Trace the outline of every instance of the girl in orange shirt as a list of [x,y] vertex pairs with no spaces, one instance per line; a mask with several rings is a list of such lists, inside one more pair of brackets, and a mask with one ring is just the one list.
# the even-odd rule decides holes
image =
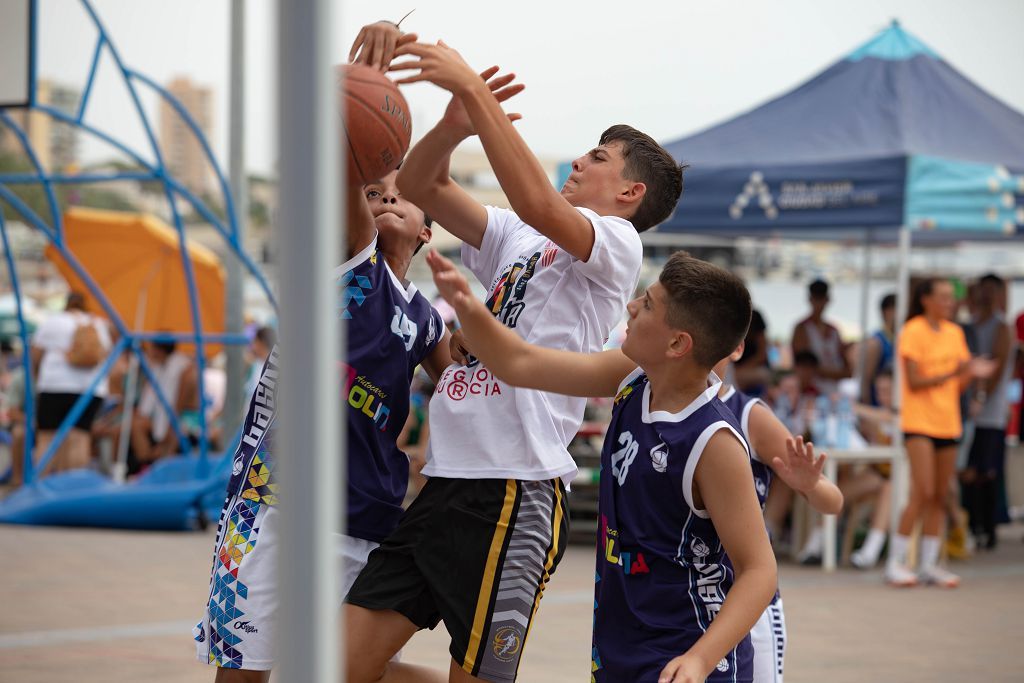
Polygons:
[[[903,364],[900,419],[911,470],[911,497],[901,517],[897,536],[893,538],[886,570],[886,580],[894,586],[913,586],[920,580],[925,583],[951,588],[959,585],[959,577],[937,565],[940,546],[939,535],[944,513],[944,502],[955,467],[957,447],[961,434],[960,395],[972,378],[982,377],[991,372],[991,361],[970,358],[962,328],[950,321],[954,311],[955,301],[951,282],[940,279],[928,279],[918,284],[914,291],[908,318],[898,340],[898,356]],[[922,524],[919,570],[917,576],[905,565],[909,537],[919,520]]]

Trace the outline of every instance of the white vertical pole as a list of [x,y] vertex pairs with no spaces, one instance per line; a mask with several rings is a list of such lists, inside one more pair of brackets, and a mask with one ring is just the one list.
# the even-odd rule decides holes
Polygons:
[[278,408],[281,425],[275,443],[281,486],[280,603],[277,680],[293,683],[337,683],[339,634],[335,540],[344,489],[345,455],[339,439],[338,372],[341,344],[331,274],[338,258],[341,182],[339,177],[337,87],[331,64],[333,37],[340,33],[333,0],[283,0],[278,3],[279,59],[279,101],[280,219],[277,232],[280,257],[280,310],[282,365]]
[[[249,214],[248,187],[245,171],[244,138],[245,132],[245,74],[246,23],[245,0],[232,0],[229,87],[229,143],[228,164],[230,186],[235,212],[239,245],[243,248]],[[224,434],[233,435],[241,420],[245,402],[244,389],[245,384],[242,346],[226,345],[226,369],[227,383],[223,417]],[[239,257],[232,255],[227,258],[227,292],[226,329],[228,333],[239,334],[243,331],[244,285],[244,271]]]
[[[899,339],[909,306],[910,293],[910,258],[912,242],[912,233],[906,225],[899,230],[899,270],[896,294],[896,315],[894,328],[895,360],[893,366],[893,406],[900,407],[902,399],[902,377],[904,370],[898,351]],[[898,416],[893,445],[897,452],[897,456],[894,460],[892,470],[890,538],[896,536],[900,516],[908,498],[909,488],[909,474],[902,431]]]

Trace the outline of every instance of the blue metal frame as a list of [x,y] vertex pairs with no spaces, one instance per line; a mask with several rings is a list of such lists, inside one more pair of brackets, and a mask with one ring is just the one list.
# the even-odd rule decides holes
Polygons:
[[[27,326],[25,322],[20,291],[20,284],[17,276],[15,264],[8,237],[3,212],[0,210],[0,236],[2,240],[6,262],[16,302],[16,311],[19,324],[19,332],[22,343],[22,367],[24,375],[24,409],[26,424],[24,446],[23,482],[30,483],[34,478],[35,473],[32,466],[32,455],[34,443],[34,431],[31,427],[34,423],[35,416],[33,382],[31,368],[31,360],[28,339]],[[13,453],[12,458],[17,457],[17,453]]]
[[[149,380],[163,409],[169,413],[171,426],[184,453],[191,450],[169,401],[155,381],[153,369],[141,351],[142,341],[174,340],[192,343],[196,345],[200,399],[200,462],[205,464],[208,450],[206,416],[207,403],[204,377],[206,344],[246,344],[247,340],[243,334],[204,334],[194,272],[188,256],[185,227],[176,199],[182,198],[217,231],[229,245],[234,255],[257,280],[272,306],[276,307],[276,300],[265,278],[239,242],[237,218],[229,184],[217,163],[210,145],[190,114],[176,98],[147,76],[126,66],[90,0],[80,0],[98,33],[81,102],[74,116],[37,101],[38,41],[33,40],[30,60],[29,109],[48,115],[53,119],[76,127],[114,147],[136,162],[144,170],[120,173],[71,175],[60,173],[49,174],[42,167],[24,131],[0,107],[0,123],[14,132],[36,173],[0,174],[0,199],[6,200],[30,225],[41,231],[57,249],[96,299],[119,333],[120,338],[94,379],[89,391],[78,400],[62,423],[50,447],[33,468],[31,455],[32,429],[27,430],[25,481],[30,482],[48,463],[74,423],[86,408],[92,392],[107,375],[117,357],[127,349],[137,357],[141,371]],[[118,180],[161,182],[172,216],[173,226],[178,235],[179,256],[183,264],[193,331],[189,333],[147,333],[130,331],[93,279],[65,245],[63,221],[54,186],[65,184],[101,183]],[[151,89],[172,106],[195,136],[215,173],[223,197],[227,222],[218,218],[209,207],[168,172],[151,124],[141,104],[135,82]],[[86,123],[84,119],[104,48],[108,51],[125,84],[145,132],[156,163],[146,161],[141,154],[113,136]],[[34,413],[28,341],[21,305],[17,274],[7,240],[6,226],[0,213],[0,224],[8,267],[18,302],[18,314],[23,346],[23,364],[26,369],[26,417],[31,426]],[[48,224],[13,193],[9,185],[41,184],[45,191],[52,221]],[[31,8],[31,30],[34,38],[38,29],[38,2],[33,0]]]

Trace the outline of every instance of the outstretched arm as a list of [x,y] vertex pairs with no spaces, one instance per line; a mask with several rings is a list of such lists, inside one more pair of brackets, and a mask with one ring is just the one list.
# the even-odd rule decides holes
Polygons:
[[544,234],[572,256],[584,261],[589,259],[595,240],[594,228],[589,221],[553,188],[542,166],[515,129],[496,99],[456,51],[440,42],[436,45],[410,43],[396,50],[396,55],[413,55],[419,59],[392,65],[391,70],[420,70],[417,74],[401,79],[399,83],[429,81],[449,91],[461,101],[483,145],[487,157],[512,208],[522,220]]
[[827,456],[823,454],[815,457],[813,444],[803,442],[802,436],[795,439],[783,423],[765,406],[759,403],[751,409],[748,428],[751,445],[761,461],[770,467],[792,489],[802,494],[814,509],[823,514],[837,514],[842,510],[843,496],[837,486],[821,473]]
[[510,329],[499,323],[483,304],[472,296],[466,279],[455,268],[451,261],[432,250],[427,257],[439,292],[455,309],[471,351],[499,379],[513,385],[568,395],[586,397],[615,395],[621,382],[637,366],[618,350],[589,354],[564,351],[529,344]]
[[[475,134],[475,129],[460,99],[453,96],[440,122],[421,139],[408,153],[395,181],[402,194],[464,242],[477,249],[481,246],[488,219],[486,209],[459,186],[449,175],[450,155],[461,142]],[[499,69],[495,65],[475,77],[500,109],[500,103],[523,91],[523,84],[512,84],[515,74],[496,75]],[[518,113],[507,116],[509,121],[520,119]]]

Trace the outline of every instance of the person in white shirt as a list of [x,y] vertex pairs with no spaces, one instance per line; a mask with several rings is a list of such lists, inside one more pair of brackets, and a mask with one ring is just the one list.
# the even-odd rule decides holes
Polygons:
[[[393,534],[374,552],[347,596],[346,617],[347,651],[361,653],[347,661],[348,681],[420,680],[402,664],[388,661],[417,630],[444,622],[451,637],[449,680],[514,681],[528,630],[544,588],[564,552],[568,520],[564,494],[577,469],[566,448],[582,421],[585,399],[517,388],[498,380],[471,356],[466,367],[451,365],[442,375],[430,404],[431,433],[424,473],[431,477]],[[408,154],[397,177],[399,191],[463,241],[462,260],[488,291],[487,305],[497,319],[533,344],[581,352],[598,352],[621,317],[639,279],[643,247],[638,234],[669,217],[682,192],[682,167],[650,137],[624,124],[605,130],[598,145],[576,161],[561,192],[554,189],[542,167],[510,123],[519,116],[505,114],[500,103],[523,88],[509,75],[495,77],[497,66],[478,75],[448,46],[409,43],[395,52],[420,58],[390,69],[420,69],[418,74],[398,82],[428,80],[454,94],[442,119]],[[458,144],[477,133],[513,210],[480,206],[448,176],[449,157]]]
[[[84,295],[76,292],[68,294],[65,310],[54,314],[44,320],[36,330],[31,343],[31,356],[36,379],[38,440],[35,455],[37,462],[47,450],[65,418],[83,394],[87,394],[101,368],[102,361],[110,351],[113,343],[107,322],[86,312]],[[45,472],[54,472],[88,466],[90,452],[90,428],[107,392],[107,383],[100,380],[90,394],[86,406],[61,444]],[[91,356],[87,362],[75,357],[76,350],[82,356]],[[92,347],[84,353],[75,345]]]

